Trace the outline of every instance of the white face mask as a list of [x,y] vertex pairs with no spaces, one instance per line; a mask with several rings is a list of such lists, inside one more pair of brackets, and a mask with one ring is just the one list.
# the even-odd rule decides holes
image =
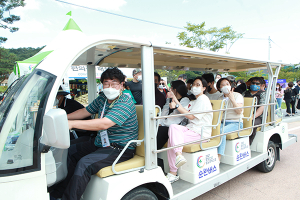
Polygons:
[[138,81],[142,81],[142,75],[139,75],[137,78]]
[[231,86],[223,86],[221,89],[222,93],[226,94],[230,94],[229,93],[231,90]]
[[105,95],[107,98],[107,99],[112,100],[113,100],[118,97],[119,93],[120,95],[120,90],[118,90],[114,88],[107,88],[103,89],[103,91]]
[[195,96],[199,95],[202,91],[201,87],[192,87],[191,91]]
[[239,84],[241,83],[237,84],[237,86],[241,85]]

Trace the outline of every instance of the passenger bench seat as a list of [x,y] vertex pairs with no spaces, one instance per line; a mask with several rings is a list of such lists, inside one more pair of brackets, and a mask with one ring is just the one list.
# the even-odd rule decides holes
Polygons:
[[[254,99],[255,98],[248,97],[244,97],[244,106],[252,106]],[[253,122],[252,118],[250,119],[243,119],[243,128],[247,128],[252,126],[252,122]],[[236,132],[234,133],[228,134],[226,137],[227,140],[232,140],[238,138],[238,132]],[[240,131],[240,136],[250,136],[252,133],[252,129],[246,129],[248,130]],[[250,117],[251,112],[251,108],[244,108],[244,117]],[[254,113],[254,108],[253,111]]]
[[[136,168],[140,167],[145,166],[145,159],[144,142],[142,142],[141,145],[136,147],[136,151],[134,157],[126,161],[119,163],[115,165],[115,169],[117,172],[120,171]],[[136,110],[138,122],[138,140],[142,140],[144,137],[143,109],[143,105],[136,105]],[[109,167],[102,168],[96,175],[101,178],[104,178],[108,176],[114,175],[114,173],[112,170],[112,166],[107,166]]]
[[[215,137],[217,138],[213,138],[208,142],[202,143],[202,147],[205,149],[215,147],[219,145],[220,141],[220,137]],[[196,152],[201,150],[199,142],[198,144],[190,144],[183,147],[183,152],[190,153]],[[222,104],[222,100],[211,100],[213,110],[217,110],[225,108],[223,107],[225,106],[220,104]],[[215,125],[217,124],[218,120],[219,114],[221,115],[220,118],[222,121],[222,116],[223,112],[213,112],[213,119],[212,124]],[[216,128],[212,128],[212,136],[219,135],[220,133],[220,128],[221,122]]]

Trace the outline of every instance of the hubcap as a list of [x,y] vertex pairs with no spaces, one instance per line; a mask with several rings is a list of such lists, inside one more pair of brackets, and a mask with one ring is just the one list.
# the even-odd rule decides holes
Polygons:
[[271,147],[269,147],[268,152],[268,159],[266,160],[267,164],[268,167],[272,167],[273,163],[274,165],[275,159],[275,150]]

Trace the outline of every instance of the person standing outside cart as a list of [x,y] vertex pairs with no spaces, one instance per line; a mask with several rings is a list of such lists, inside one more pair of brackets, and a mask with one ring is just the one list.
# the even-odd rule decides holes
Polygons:
[[[79,110],[68,115],[69,129],[81,129],[93,131],[98,131],[96,138],[90,141],[71,145],[68,152],[68,175],[63,181],[56,185],[50,195],[50,199],[61,198],[64,200],[79,200],[84,192],[92,176],[104,167],[111,166],[129,141],[138,139],[138,124],[135,106],[131,98],[122,93],[125,75],[117,68],[109,68],[102,73],[101,80],[103,84],[103,92],[87,107]],[[123,162],[132,158],[135,152],[136,143],[131,143],[120,158],[119,162]],[[97,113],[99,114],[99,118],[90,120],[79,120]]]
[[296,104],[295,104],[297,109],[300,109],[300,100],[299,102],[300,96],[300,80],[297,80],[297,85],[295,87],[295,91],[297,96],[296,97]]
[[[286,88],[284,92],[284,98],[286,105],[286,109],[287,107],[286,112],[287,112],[286,117],[293,116],[294,116],[295,112],[295,103],[297,91],[295,88],[293,90],[293,82],[289,82],[287,87]],[[292,106],[292,112],[291,114],[291,110],[290,106]]]
[[141,69],[134,69],[132,73],[133,75],[133,80],[129,82],[127,82],[127,87],[128,85],[136,102],[136,105],[141,105],[143,101],[142,100],[142,73]]
[[283,93],[284,93],[282,88],[280,84],[278,82],[276,85],[275,94],[276,102],[277,100],[276,109],[279,108],[281,108],[282,101],[283,97]]

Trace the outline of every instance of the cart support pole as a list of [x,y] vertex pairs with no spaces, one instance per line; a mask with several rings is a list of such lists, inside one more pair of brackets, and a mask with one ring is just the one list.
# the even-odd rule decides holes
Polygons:
[[156,127],[155,120],[151,118],[155,117],[155,104],[154,81],[154,64],[153,51],[153,47],[141,46],[141,62],[143,82],[143,105],[144,127],[144,131],[145,153],[145,165],[146,171],[157,167],[157,154],[153,153],[157,148],[156,145]]
[[87,67],[87,74],[88,92],[88,102],[89,104],[92,103],[93,100],[96,99],[97,95],[96,80],[96,75],[95,62],[94,58],[95,50],[95,46],[87,51],[87,61],[86,59]]

